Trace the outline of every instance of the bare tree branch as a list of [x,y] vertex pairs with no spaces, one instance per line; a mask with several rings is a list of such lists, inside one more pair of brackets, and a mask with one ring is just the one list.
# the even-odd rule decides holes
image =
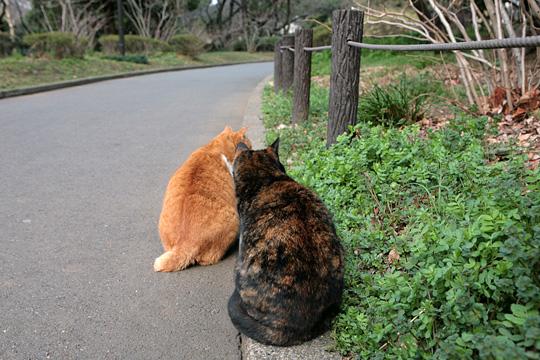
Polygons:
[[[439,0],[409,0],[409,6],[416,14],[417,18],[412,17],[405,9],[399,12],[373,8],[368,5],[357,4],[366,11],[367,24],[384,24],[416,33],[411,37],[424,39],[432,43],[467,41],[473,40],[466,29],[471,24],[476,40],[482,40],[482,33],[487,33],[493,38],[512,37],[538,33],[539,28],[533,25],[540,22],[540,7],[536,0],[524,0],[531,6],[527,7],[521,2],[519,17],[515,12],[515,6],[505,10],[502,0],[483,0],[486,12],[481,11],[475,0],[471,0],[468,4],[460,0],[443,1]],[[488,51],[484,50],[474,50],[469,52],[452,51],[456,58],[461,80],[470,103],[481,105],[486,99],[484,92],[486,88],[490,94],[498,87],[505,90],[509,110],[513,108],[511,92],[518,88],[523,94],[534,84],[540,71],[538,61],[539,55],[528,60],[525,50],[513,50],[511,59],[505,49]]]
[[182,0],[127,0],[126,15],[136,29],[139,35],[146,37],[150,37],[161,40],[167,40],[175,34],[178,29],[178,18],[183,12],[184,4]]

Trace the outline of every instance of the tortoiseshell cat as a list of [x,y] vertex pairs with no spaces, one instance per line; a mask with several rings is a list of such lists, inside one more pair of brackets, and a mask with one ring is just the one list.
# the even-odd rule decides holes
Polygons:
[[252,151],[241,142],[237,147],[233,169],[240,223],[240,245],[236,268],[235,290],[228,303],[229,315],[235,327],[243,334],[263,344],[286,346],[298,344],[316,337],[327,330],[340,305],[343,287],[343,249],[328,211],[316,194],[287,176],[278,156],[279,138],[267,149]]

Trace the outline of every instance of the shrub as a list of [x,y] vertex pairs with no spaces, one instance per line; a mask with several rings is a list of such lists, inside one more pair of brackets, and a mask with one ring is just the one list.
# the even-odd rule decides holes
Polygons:
[[23,42],[30,47],[29,52],[32,56],[41,57],[48,54],[58,59],[61,59],[67,57],[83,57],[85,50],[88,44],[88,40],[85,38],[77,38],[73,33],[55,32],[49,32],[47,33],[37,33],[25,35],[23,38]]
[[181,34],[172,37],[169,41],[169,44],[174,51],[178,54],[185,55],[190,57],[195,58],[203,52],[204,48],[204,43],[201,39],[194,35],[190,34]]
[[[322,46],[331,45],[332,33],[326,26],[318,25],[313,30],[313,46]],[[331,24],[327,26],[331,27]]]
[[123,62],[128,62],[142,64],[149,64],[148,58],[144,55],[127,55],[123,56],[119,55],[108,55],[102,57],[105,59]]
[[375,125],[380,124],[387,126],[400,126],[413,123],[421,120],[424,114],[426,107],[425,101],[428,94],[427,90],[416,84],[414,80],[409,79],[402,77],[398,83],[383,87],[377,85],[370,91],[360,99],[360,119]]
[[117,35],[104,35],[100,37],[99,36],[98,42],[101,46],[101,49],[103,53],[110,55],[119,53],[118,44],[119,40],[119,36]]
[[7,33],[0,32],[0,57],[10,56],[14,47],[14,44],[9,34]]
[[245,40],[241,39],[236,39],[231,43],[230,48],[234,51],[247,51]]
[[260,37],[257,42],[256,49],[256,51],[274,51],[275,44],[279,41],[279,37],[275,36],[266,36],[264,37]]
[[[153,54],[162,51],[170,51],[170,46],[164,41],[137,35],[125,35],[124,39],[125,41],[125,53],[138,54],[144,53],[146,55]],[[119,54],[118,44],[119,42],[119,35],[102,35],[98,41],[102,48],[103,53],[110,55],[115,54]]]
[[118,43],[119,39],[118,35],[101,35],[103,36],[99,37],[98,42],[99,43],[101,47],[101,51],[105,54],[109,55],[118,53]]

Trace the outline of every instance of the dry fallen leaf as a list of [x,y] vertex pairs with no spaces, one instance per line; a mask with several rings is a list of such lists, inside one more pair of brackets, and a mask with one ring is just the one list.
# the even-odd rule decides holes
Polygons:
[[395,262],[399,261],[400,257],[399,253],[394,249],[392,249],[389,253],[387,257],[386,262],[390,265],[394,264]]
[[526,116],[527,112],[526,110],[520,107],[519,106],[512,114],[513,118],[515,119],[524,118]]

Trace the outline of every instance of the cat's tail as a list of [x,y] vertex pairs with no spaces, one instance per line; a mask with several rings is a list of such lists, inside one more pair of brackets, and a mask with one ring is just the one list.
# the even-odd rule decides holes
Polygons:
[[280,328],[280,329],[270,327],[263,324],[252,317],[247,313],[243,307],[241,298],[237,291],[235,290],[228,302],[228,309],[229,315],[234,326],[243,334],[251,338],[260,343],[267,345],[284,346],[288,346],[300,344],[312,338],[311,334],[298,334],[297,331],[291,331],[291,329]]
[[192,258],[185,254],[179,254],[173,251],[167,251],[159,257],[155,259],[154,264],[154,271],[159,272],[170,272],[182,270],[192,264]]

